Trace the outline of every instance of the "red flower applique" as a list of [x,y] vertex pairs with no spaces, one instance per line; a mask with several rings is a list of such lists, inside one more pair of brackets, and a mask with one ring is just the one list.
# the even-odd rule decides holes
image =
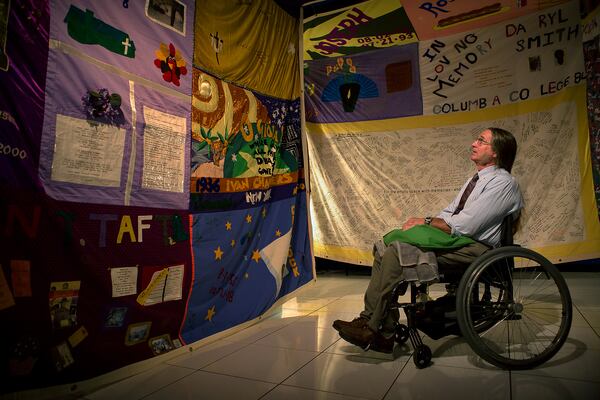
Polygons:
[[167,82],[172,82],[175,86],[180,86],[180,77],[187,74],[186,62],[183,59],[180,52],[170,43],[168,47],[162,42],[159,49],[155,51],[156,58],[154,61],[155,66],[160,69],[163,74],[163,79]]

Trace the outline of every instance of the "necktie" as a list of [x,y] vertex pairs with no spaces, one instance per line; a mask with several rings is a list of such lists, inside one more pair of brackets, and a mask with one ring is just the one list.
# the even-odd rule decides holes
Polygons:
[[480,176],[476,173],[470,181],[464,191],[459,201],[459,203],[457,207],[453,213],[453,215],[455,215],[461,212],[464,207],[465,204],[467,199],[473,190]]

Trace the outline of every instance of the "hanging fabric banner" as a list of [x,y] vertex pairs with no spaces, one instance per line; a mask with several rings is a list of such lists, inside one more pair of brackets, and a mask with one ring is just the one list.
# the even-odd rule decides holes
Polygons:
[[421,87],[419,73],[418,46],[416,43],[403,46],[397,46],[344,57],[322,59],[305,62],[305,87],[306,121],[321,123],[372,120],[410,116],[422,114]]
[[271,96],[284,99],[294,99],[299,97],[300,89],[298,75],[298,35],[297,21],[271,0],[240,1],[236,0],[205,1],[196,9],[194,64],[220,78]]
[[[2,319],[5,336],[1,350],[7,356],[3,362],[3,393],[86,380],[121,367],[156,356],[151,339],[157,336],[167,337],[172,346],[162,351],[168,351],[181,346],[178,330],[184,314],[192,276],[192,267],[189,242],[188,212],[153,208],[98,205],[55,201],[47,197],[27,194],[12,194],[3,200],[3,216],[6,232],[0,248],[5,260],[0,267],[12,275],[13,294],[16,298],[17,306],[3,310]],[[156,282],[155,276],[164,271],[164,280]],[[141,293],[147,293],[141,302]]]
[[508,22],[419,43],[420,65],[424,114],[446,114],[456,112],[473,111],[551,95],[584,81],[585,73],[581,48],[582,38],[578,2],[571,2],[566,4],[517,18]]
[[427,2],[407,1],[403,2],[405,10],[413,24],[420,40],[427,40],[451,35],[468,30],[479,29],[504,21],[510,20],[526,14],[534,12],[539,8],[543,8],[563,2],[565,0],[498,0],[493,2],[457,1],[443,1]]
[[[414,43],[418,40],[412,25],[399,1],[381,0],[370,0],[325,13],[317,13],[303,21],[304,60],[313,60],[331,57],[347,56],[371,50],[393,46]],[[318,9],[319,4],[309,5]]]
[[[47,1],[3,1],[0,5],[0,94],[0,168],[0,187],[18,188],[39,190],[41,186],[38,177],[38,167],[40,148],[40,140],[44,110],[44,94],[48,53],[49,9]],[[21,51],[24,43],[27,47],[27,52]]]
[[52,5],[48,78],[39,172],[46,193],[58,200],[187,209],[189,200],[187,185],[189,178],[190,105],[194,2],[175,0],[166,8],[154,2],[131,2],[125,7],[98,7],[97,2],[81,0],[74,3],[55,1]]
[[214,187],[208,190],[202,182],[198,183],[197,178],[237,178],[264,177],[277,180],[279,175],[297,171],[302,167],[302,158],[300,132],[300,99],[284,100],[262,95],[226,82],[198,69],[194,69],[194,80],[192,104],[192,192],[202,192],[219,191]]
[[592,168],[594,179],[594,187],[597,207],[599,212],[598,216],[600,219],[600,120],[597,115],[600,115],[600,87],[600,6],[596,10],[587,17],[582,26],[583,30],[583,47],[585,62],[587,81],[587,98],[588,120],[590,128],[590,145]]
[[303,164],[303,157],[300,133],[300,100],[283,100],[256,93],[219,79],[195,67],[192,100],[192,157],[190,185],[191,238],[194,267],[194,275],[187,312],[180,332],[184,342],[189,343],[255,318],[262,314],[278,299],[313,279],[313,261],[308,229],[308,209]]
[[294,183],[285,197],[277,199],[264,198],[259,201],[251,196],[253,192],[246,192],[248,208],[218,212],[205,212],[193,215],[192,232],[194,275],[187,313],[181,331],[182,338],[187,344],[260,316],[273,305],[276,300],[305,284],[313,279],[312,255],[308,235],[306,193],[303,189],[303,183]]
[[519,182],[526,204],[522,217],[521,229],[515,239],[516,243],[539,251],[554,262],[599,258],[600,227],[593,195],[591,169],[585,152],[589,150],[584,85],[580,84],[554,95],[531,101],[499,106],[489,110],[445,116],[426,116],[404,119],[338,124],[309,125],[309,150],[311,154],[311,213],[313,221],[315,255],[342,261],[370,265],[372,261],[371,251],[374,242],[393,229],[397,229],[410,217],[434,216],[450,203],[474,169],[468,156],[469,146],[480,131],[489,126],[499,126],[513,132],[519,145],[518,155],[512,172]]

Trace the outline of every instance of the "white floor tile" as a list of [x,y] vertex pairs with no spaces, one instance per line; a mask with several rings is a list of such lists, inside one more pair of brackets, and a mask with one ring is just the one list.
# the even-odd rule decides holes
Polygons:
[[263,338],[257,341],[256,344],[270,346],[301,350],[316,351],[320,352],[330,346],[339,339],[337,332],[331,328],[316,328],[306,324],[294,323]]
[[266,393],[273,388],[276,384],[230,376],[217,374],[201,371],[197,371],[179,381],[175,384],[167,386],[144,399],[151,400],[196,399],[225,400],[239,399],[250,400],[259,399]]
[[396,344],[392,353],[390,354],[378,352],[370,350],[366,351],[359,347],[351,344],[340,338],[341,339],[337,341],[323,352],[330,354],[335,354],[349,356],[353,356],[378,359],[378,360],[391,361],[403,357],[409,357],[412,353],[412,348],[408,345],[400,345]]
[[[429,346],[433,354],[432,362],[437,365],[451,366],[465,368],[478,368],[494,370],[498,368],[490,364],[479,357],[463,337],[449,336],[436,340],[424,337],[423,342]],[[592,328],[580,327],[572,327],[569,336],[563,345],[559,353],[545,364],[546,368],[556,364],[559,370],[561,364],[568,363],[576,360],[587,351],[593,350],[598,351],[600,343],[600,337],[596,334]]]
[[116,400],[120,399],[127,400],[134,400],[142,398],[193,373],[192,369],[185,368],[164,364],[160,364],[152,369],[126,379],[112,385],[90,394],[86,394],[85,398],[91,400]]
[[218,341],[205,346],[200,347],[192,352],[187,353],[167,361],[168,364],[183,367],[194,369],[200,369],[234,352],[247,345],[242,342]]
[[288,320],[286,322],[290,323],[294,320],[290,320],[290,318],[301,317],[309,314],[315,310],[305,309],[283,308],[280,306],[277,307],[274,307],[266,317],[266,319],[271,319],[275,318]]
[[586,322],[591,326],[595,328],[600,328],[600,306],[581,306],[577,308],[582,315]]
[[292,324],[299,324],[308,325],[319,328],[332,328],[333,322],[338,319],[345,320],[349,321],[357,317],[357,314],[352,312],[334,311],[315,311],[296,321]]
[[358,292],[349,294],[339,297],[339,299],[344,300],[348,300],[362,302],[364,301],[364,294],[366,290],[366,286],[361,292],[361,290],[357,290],[357,291]]
[[304,311],[300,313],[294,313],[293,310],[282,310],[280,309],[264,317],[260,323],[261,326],[268,327],[282,328],[290,324],[300,320],[311,313]]
[[570,291],[572,295],[590,291],[594,291],[600,284],[600,278],[597,272],[563,272],[562,274],[566,281]]
[[423,343],[430,347],[432,354],[432,364],[441,366],[465,368],[472,368],[490,370],[498,370],[498,369],[480,358],[472,349],[470,345],[461,337],[453,336],[449,336],[436,340],[430,338],[426,336],[423,339]]
[[588,382],[577,380],[570,380],[551,377],[524,375],[516,375],[512,377],[512,400],[563,400],[567,399],[586,400],[596,400],[600,398],[600,383]]
[[301,310],[316,311],[322,307],[338,299],[338,297],[317,298],[309,297],[294,297],[281,305],[281,309],[294,309]]
[[381,399],[385,394],[408,360],[407,355],[395,360],[381,360],[370,358],[323,353],[285,381],[285,385],[299,386],[305,388],[361,397],[368,399]]
[[232,342],[236,342],[250,344],[278,330],[283,328],[292,322],[291,320],[279,318],[274,318],[272,319],[266,319],[259,323],[222,339],[223,341]]
[[401,357],[410,357],[412,350],[411,345],[403,344],[401,345],[396,343],[394,347],[393,353],[389,354],[370,350],[365,351],[361,348],[350,343],[341,338],[323,352],[330,354],[335,354],[347,356],[355,356],[359,357],[372,358],[385,361],[392,361]]
[[580,288],[575,289],[571,287],[569,288],[571,295],[573,304],[577,306],[600,307],[600,294],[598,291],[597,287],[600,286],[600,281],[598,281],[595,286]]
[[586,349],[591,349],[600,350],[600,339],[594,330],[590,327],[578,327],[572,326],[567,340],[564,345],[565,348],[569,348],[571,346],[575,346],[582,347]]
[[586,319],[581,311],[578,307],[573,306],[573,314],[572,327],[589,327],[590,323]]
[[439,399],[475,399],[498,400],[510,400],[510,394],[509,373],[505,371],[496,371],[469,369],[441,366],[432,366],[419,370],[411,361],[407,365],[384,398],[385,400],[406,399],[420,399],[424,400]]
[[[600,272],[567,272],[563,274],[568,283],[574,306],[573,323],[569,337],[559,353],[542,366],[532,370],[506,372],[482,361],[461,337],[451,336],[436,340],[424,336],[423,340],[433,352],[432,365],[418,370],[412,361],[412,347],[409,343],[395,346],[393,354],[365,351],[344,341],[331,326],[336,319],[353,320],[362,310],[364,293],[369,282],[369,275],[347,275],[339,273],[319,274],[317,281],[298,291],[298,295],[271,310],[257,324],[170,360],[144,373],[129,378],[85,396],[88,400],[117,399],[179,399],[196,398],[217,399],[312,400],[377,400],[403,398],[421,399],[454,398],[508,399],[513,400],[534,399],[600,399]],[[434,299],[445,292],[443,285],[433,285],[428,292]],[[407,293],[400,301],[408,301]]]
[[306,351],[265,346],[251,344],[203,369],[205,371],[218,373],[275,383],[280,383],[318,355],[317,352]]
[[564,346],[552,359],[540,366],[532,370],[514,371],[512,374],[533,375],[569,379],[586,381],[591,382],[600,382],[600,351],[571,346]]
[[356,397],[329,392],[313,390],[290,386],[283,385],[279,385],[265,396],[262,400],[367,400],[364,398]]
[[320,309],[320,311],[342,311],[344,312],[355,313],[357,317],[364,308],[364,304],[363,300],[352,300],[338,299],[328,304]]
[[340,297],[355,294],[364,294],[369,282],[369,276],[339,276],[331,277],[320,275],[317,278],[317,283],[313,286],[301,292],[302,296],[319,297]]

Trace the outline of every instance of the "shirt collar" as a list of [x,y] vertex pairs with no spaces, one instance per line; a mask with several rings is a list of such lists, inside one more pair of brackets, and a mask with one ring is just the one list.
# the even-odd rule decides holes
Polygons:
[[480,179],[485,177],[493,173],[498,170],[498,166],[496,165],[491,165],[479,171],[478,172],[479,177]]

